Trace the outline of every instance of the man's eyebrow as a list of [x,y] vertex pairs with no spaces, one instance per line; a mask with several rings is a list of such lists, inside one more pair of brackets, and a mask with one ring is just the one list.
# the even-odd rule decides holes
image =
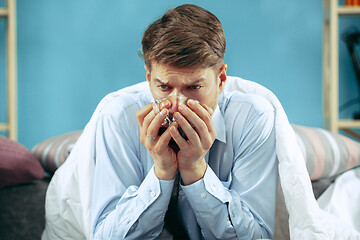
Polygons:
[[200,78],[198,79],[197,79],[190,83],[192,84],[189,85],[192,85],[200,83],[206,80],[205,78]]
[[167,85],[167,82],[164,82],[157,78],[154,78],[153,81],[158,84],[165,85]]
[[[193,85],[198,84],[205,81],[207,79],[203,78],[199,78],[193,81],[186,85],[192,86],[190,85]],[[163,81],[157,78],[154,78],[153,81],[157,84],[164,85],[168,85],[168,82]]]

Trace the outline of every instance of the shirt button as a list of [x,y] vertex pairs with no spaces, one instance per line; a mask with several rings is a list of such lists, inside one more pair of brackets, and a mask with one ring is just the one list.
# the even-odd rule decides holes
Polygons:
[[201,195],[202,198],[205,198],[206,197],[206,193],[204,192],[202,192]]
[[213,192],[216,192],[216,187],[214,186],[212,186],[211,189]]
[[183,196],[185,194],[183,190],[180,190],[179,193],[180,196]]
[[152,191],[150,193],[152,197],[155,197],[156,196],[156,192]]

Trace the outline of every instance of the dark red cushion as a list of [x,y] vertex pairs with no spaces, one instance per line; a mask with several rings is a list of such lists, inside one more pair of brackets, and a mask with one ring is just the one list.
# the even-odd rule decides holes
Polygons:
[[39,162],[35,156],[26,148],[20,144],[9,139],[4,137],[0,136],[0,188],[6,186],[29,182],[35,179],[42,179],[45,175],[44,170]]

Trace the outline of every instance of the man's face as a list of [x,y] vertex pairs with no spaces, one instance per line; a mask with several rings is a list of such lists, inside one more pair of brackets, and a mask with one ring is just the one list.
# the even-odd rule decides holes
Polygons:
[[202,104],[206,105],[214,110],[217,106],[219,94],[222,92],[226,79],[226,67],[225,63],[221,68],[216,70],[213,68],[180,68],[159,64],[153,63],[151,72],[145,67],[147,71],[146,77],[149,83],[150,89],[154,99],[159,98],[168,98],[171,103],[170,116],[176,111],[179,103],[176,99],[185,99],[184,104],[189,99],[193,99],[198,101]]

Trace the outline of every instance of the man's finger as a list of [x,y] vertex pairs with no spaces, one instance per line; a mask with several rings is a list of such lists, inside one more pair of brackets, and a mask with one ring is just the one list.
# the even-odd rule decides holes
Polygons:
[[179,125],[175,122],[173,122],[159,138],[157,145],[158,144],[162,146],[165,146],[167,148],[170,141],[172,137],[169,130],[170,130],[170,127],[174,126],[176,129],[178,126]]
[[152,105],[152,103],[149,104],[137,111],[136,116],[138,123],[140,127],[143,125],[144,118],[153,110]]
[[209,133],[212,135],[214,134],[216,135],[215,127],[214,127],[212,119],[212,115],[214,112],[214,110],[206,105],[204,104],[200,105],[197,101],[191,100],[189,100],[188,103],[190,109],[194,112],[195,112],[198,117],[205,123]]
[[214,112],[214,110],[206,105],[207,104],[202,104],[201,106],[207,110],[205,111],[209,111],[207,112],[212,116]]
[[188,143],[185,139],[181,136],[177,127],[171,126],[170,129],[169,127],[170,133],[172,137],[176,143],[179,147],[181,149],[185,149]]
[[[152,137],[156,137],[158,134],[160,128],[165,119],[168,114],[169,109],[164,109],[159,113],[155,115],[155,116],[149,124],[149,125],[147,128],[147,136]],[[144,125],[145,127],[145,122]]]

